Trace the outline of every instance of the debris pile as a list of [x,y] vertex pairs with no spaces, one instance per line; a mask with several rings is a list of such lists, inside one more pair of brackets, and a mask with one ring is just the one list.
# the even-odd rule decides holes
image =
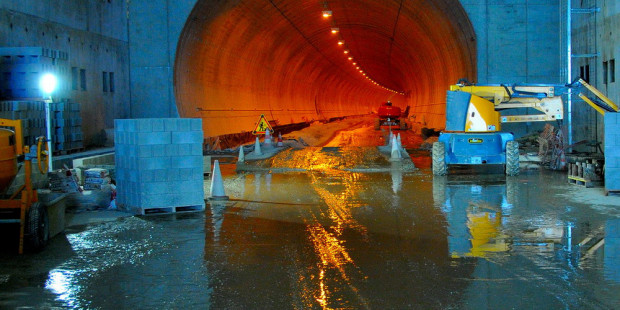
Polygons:
[[538,154],[542,165],[553,170],[563,170],[566,166],[565,160],[564,145],[563,133],[561,128],[556,129],[555,127],[549,124],[546,124],[544,130],[537,139],[539,146]]

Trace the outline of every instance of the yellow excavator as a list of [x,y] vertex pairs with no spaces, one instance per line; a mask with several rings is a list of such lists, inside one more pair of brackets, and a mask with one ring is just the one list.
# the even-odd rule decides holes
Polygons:
[[[31,251],[41,250],[47,244],[49,237],[49,219],[46,208],[38,199],[37,190],[32,187],[32,161],[36,159],[39,172],[43,174],[47,173],[48,151],[45,137],[37,137],[37,146],[23,146],[23,129],[21,120],[0,119],[0,135],[0,224],[19,224],[19,242],[18,253],[22,254],[25,248]],[[18,160],[23,161],[25,176],[25,182],[12,194],[7,193],[9,186],[18,173]],[[5,129],[9,127],[15,130]]]

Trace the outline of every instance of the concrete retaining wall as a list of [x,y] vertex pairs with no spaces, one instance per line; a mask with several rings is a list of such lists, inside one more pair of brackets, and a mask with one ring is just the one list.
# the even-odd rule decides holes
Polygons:
[[[54,1],[27,0],[23,1],[0,0],[0,47],[41,47],[60,51],[68,55],[68,65],[70,81],[60,81],[69,84],[69,90],[58,99],[69,98],[82,104],[81,116],[87,125],[83,129],[85,146],[103,144],[101,131],[113,127],[115,118],[129,118],[129,79],[127,29],[127,1],[74,0]],[[114,91],[103,91],[103,72],[113,72]],[[80,70],[84,70],[85,81],[84,90],[80,84]],[[73,84],[72,69],[77,75],[77,84]]]

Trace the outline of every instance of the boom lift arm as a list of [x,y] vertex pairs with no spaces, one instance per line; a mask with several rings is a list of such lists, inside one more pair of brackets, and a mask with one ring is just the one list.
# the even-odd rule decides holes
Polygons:
[[[501,130],[500,123],[546,121],[563,120],[563,106],[561,95],[566,86],[561,85],[521,85],[511,84],[489,85],[471,85],[457,84],[449,87],[452,92],[459,91],[471,94],[471,103],[467,110],[467,127],[462,129],[446,129],[453,131],[480,132],[492,132]],[[506,109],[531,108],[543,113],[530,115],[510,115],[502,116],[499,112]]]
[[581,92],[577,95],[593,108],[602,115],[605,115],[606,112],[618,112],[619,109],[617,105],[597,89],[592,86],[582,79],[578,78],[575,82],[571,83],[570,87],[577,88],[583,86],[595,95],[599,99],[603,102],[602,103],[593,101]]

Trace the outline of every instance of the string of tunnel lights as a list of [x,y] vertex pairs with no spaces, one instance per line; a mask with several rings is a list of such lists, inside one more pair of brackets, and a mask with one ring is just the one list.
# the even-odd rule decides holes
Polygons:
[[330,31],[332,35],[337,35],[337,44],[343,48],[343,52],[353,67],[365,78],[370,82],[376,86],[396,94],[405,95],[405,92],[392,89],[381,84],[374,79],[369,76],[357,61],[353,57],[351,51],[342,36],[339,27],[337,27],[333,18],[333,12],[330,10],[326,1],[324,1],[323,6],[322,17],[325,19],[330,19],[332,27]]

